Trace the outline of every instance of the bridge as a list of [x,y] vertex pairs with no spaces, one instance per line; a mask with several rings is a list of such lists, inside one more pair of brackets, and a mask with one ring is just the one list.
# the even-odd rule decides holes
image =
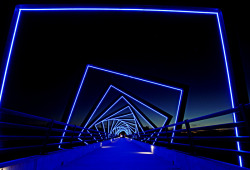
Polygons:
[[[0,110],[1,119],[0,124],[0,152],[1,158],[0,169],[4,170],[35,169],[174,169],[246,169],[250,167],[249,163],[250,149],[249,145],[250,133],[249,119],[250,103],[233,93],[235,83],[231,77],[230,69],[231,65],[228,55],[222,15],[221,11],[217,9],[189,9],[185,10],[173,9],[122,8],[68,8],[44,6],[22,5],[16,7],[10,32],[7,54],[4,60],[6,64],[2,72],[2,82],[0,96],[0,104],[4,100],[3,96],[13,49],[19,22],[22,13],[52,11],[77,12],[81,11],[118,12],[157,12],[200,15],[212,15],[216,20],[222,53],[229,94],[231,108],[198,117],[183,120],[186,106],[189,87],[187,85],[171,81],[164,83],[119,72],[92,65],[87,65],[75,92],[68,102],[61,121],[33,115],[5,107],[1,105]],[[79,126],[70,124],[71,119],[82,89],[91,70],[107,74],[120,80],[124,78],[128,81],[133,81],[167,89],[170,95],[175,92],[175,114],[171,114],[146,100],[110,81],[104,92],[93,105]],[[190,124],[222,117],[226,115],[233,116],[232,123],[216,123],[207,125],[203,124],[194,127]],[[108,96],[114,92],[119,94],[106,102]],[[121,108],[119,102],[125,103]],[[152,117],[145,113],[150,111]],[[105,107],[100,107],[104,103]]]

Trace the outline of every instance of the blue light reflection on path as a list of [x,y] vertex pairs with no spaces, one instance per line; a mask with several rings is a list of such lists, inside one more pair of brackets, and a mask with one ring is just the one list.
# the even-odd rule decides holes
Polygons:
[[142,170],[165,169],[172,168],[172,165],[168,164],[166,160],[162,160],[158,157],[153,154],[150,150],[147,150],[140,146],[131,142],[126,138],[119,138],[116,142],[110,143],[107,146],[103,145],[102,148],[90,153],[86,155],[81,158],[64,165],[64,166],[60,167],[61,170],[72,169],[76,170],[81,169],[91,169],[95,170],[100,169],[127,169],[125,170],[132,169],[144,169]]

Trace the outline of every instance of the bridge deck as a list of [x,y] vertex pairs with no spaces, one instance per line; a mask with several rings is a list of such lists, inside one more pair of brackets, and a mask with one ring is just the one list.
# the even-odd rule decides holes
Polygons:
[[107,146],[103,146],[102,148],[88,154],[83,157],[76,160],[68,164],[63,165],[61,169],[65,170],[72,169],[76,170],[83,169],[87,170],[89,169],[93,170],[97,169],[101,170],[104,169],[108,169],[110,170],[115,169],[119,170],[124,169],[149,170],[158,169],[156,170],[167,169],[171,169],[166,162],[153,154],[151,152],[144,149],[125,138],[120,138]]

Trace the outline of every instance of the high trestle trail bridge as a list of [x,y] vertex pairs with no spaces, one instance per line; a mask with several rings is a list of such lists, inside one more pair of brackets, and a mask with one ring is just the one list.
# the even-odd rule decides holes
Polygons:
[[[239,81],[242,76],[238,74],[240,70],[236,68],[231,57],[235,59],[235,53],[230,54],[229,48],[236,49],[226,37],[226,28],[221,10],[214,8],[193,8],[181,9],[177,8],[119,7],[78,7],[58,5],[16,5],[12,21],[1,69],[0,104],[0,170],[33,170],[100,169],[168,170],[215,170],[237,170],[250,168],[250,105],[244,83]],[[188,96],[195,88],[190,90],[193,86],[184,84],[179,81],[167,80],[135,73],[120,63],[118,67],[115,62],[119,63],[121,58],[110,60],[105,64],[103,58],[95,65],[87,63],[93,63],[91,54],[100,51],[104,53],[106,49],[98,50],[96,44],[105,38],[91,39],[85,45],[93,44],[94,49],[90,49],[89,58],[79,57],[73,58],[74,49],[79,48],[71,44],[83,42],[76,36],[74,41],[67,41],[68,47],[73,46],[70,50],[70,58],[65,60],[59,55],[60,62],[72,64],[71,59],[76,63],[70,68],[59,65],[57,58],[53,61],[52,56],[57,56],[62,48],[59,44],[56,53],[52,53],[57,43],[48,42],[46,36],[52,28],[54,40],[57,39],[58,44],[65,38],[71,38],[75,36],[55,37],[60,30],[51,27],[56,23],[71,30],[72,36],[77,27],[87,29],[88,24],[79,25],[78,19],[84,18],[88,23],[100,22],[105,29],[105,37],[110,36],[107,32],[111,29],[106,22],[120,21],[123,29],[128,29],[124,23],[133,19],[133,23],[140,27],[140,22],[147,23],[150,17],[160,17],[163,13],[165,17],[177,17],[167,21],[175,23],[175,19],[183,16],[186,23],[188,17],[198,19],[203,21],[202,17],[212,20],[215,27],[209,36],[216,34],[216,49],[216,55],[211,55],[219,58],[217,64],[221,71],[216,71],[209,67],[215,75],[206,74],[214,79],[208,81],[213,85],[223,80],[220,90],[209,92],[210,85],[201,88],[206,89],[199,91],[216,94],[226,90],[224,97],[227,105],[218,106],[216,111],[207,111],[214,108],[205,108],[205,112],[196,115],[189,119],[184,117],[189,100]],[[30,44],[26,50],[22,46],[18,48],[18,43],[22,45],[26,43],[22,38],[20,34],[27,34],[38,25],[45,25],[35,21],[42,15],[46,15],[48,19],[52,19],[49,28],[45,34],[39,33],[39,38],[47,42],[38,45],[40,50],[31,49],[32,44],[36,44],[35,40],[29,40],[31,36],[27,40]],[[43,107],[43,101],[53,99],[53,93],[61,96],[64,91],[59,93],[62,89],[66,91],[66,81],[64,76],[72,74],[68,79],[75,77],[74,81],[68,81],[70,89],[66,99],[58,99],[65,102],[59,119],[53,119],[53,110],[49,113],[40,114],[45,107],[52,108],[58,107],[60,102],[56,100]],[[39,63],[33,54],[30,56],[22,54],[21,59],[17,57],[22,50],[27,51],[32,50],[46,58],[44,63]],[[165,102],[161,96],[167,97],[165,106],[171,108],[169,112],[147,99],[145,94],[161,103]],[[199,70],[193,70],[192,65],[188,70],[183,68],[184,73],[190,71],[205,79],[194,78],[196,83],[200,81],[208,82],[205,75],[198,74]],[[41,89],[48,86],[53,86],[53,90],[36,93],[32,85],[37,83]],[[41,65],[32,65],[26,61],[21,67],[26,71],[24,75],[18,65],[25,59]],[[78,26],[73,28],[62,20],[71,18]],[[147,66],[143,71],[138,65],[138,70],[150,74],[157,66],[151,69]],[[24,78],[37,68],[39,75]],[[220,99],[213,100],[209,97],[204,104],[214,102],[216,106]],[[26,17],[32,21],[31,30],[24,26],[29,22],[24,18]],[[48,51],[44,54],[46,43],[51,43]],[[88,29],[98,35],[102,35],[95,29]],[[46,76],[53,77],[44,85]],[[187,56],[183,62],[193,63]],[[99,46],[104,46],[112,42],[108,40]],[[231,122],[222,119],[226,116],[230,117]],[[175,45],[180,43],[173,35]],[[65,17],[54,21],[60,14]],[[123,35],[124,39],[135,31]],[[26,105],[31,111],[23,111]],[[84,39],[93,35],[86,33]],[[139,48],[139,43],[133,42],[135,46]],[[200,95],[197,100],[207,97]],[[155,23],[159,21],[155,18],[151,19]],[[138,29],[136,35],[140,33],[143,29]],[[182,51],[179,47],[172,51]],[[203,109],[198,103],[195,107]],[[47,70],[56,70],[55,74]],[[38,96],[47,96],[44,100]],[[115,42],[117,49],[120,43]],[[223,77],[214,78],[217,74]],[[47,20],[40,18],[42,23]],[[48,62],[53,66],[47,67]],[[172,61],[179,60],[172,57]],[[63,76],[57,77],[61,72]],[[119,39],[114,34],[115,40]],[[85,116],[82,121],[80,116]],[[89,19],[91,14],[93,21]],[[32,102],[36,99],[40,102]],[[122,65],[121,70],[117,69]],[[15,101],[14,104],[8,101]],[[80,108],[80,105],[87,108]],[[83,98],[88,95],[88,99]],[[91,98],[96,102],[91,102]],[[171,51],[171,47],[167,50]]]

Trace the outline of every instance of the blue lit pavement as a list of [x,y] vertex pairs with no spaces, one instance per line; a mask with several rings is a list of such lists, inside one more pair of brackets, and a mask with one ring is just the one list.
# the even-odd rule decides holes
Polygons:
[[117,140],[111,143],[107,146],[103,146],[99,149],[88,154],[83,157],[71,162],[71,163],[63,165],[60,169],[65,170],[78,170],[82,169],[87,170],[101,170],[105,169],[112,170],[114,169],[119,170],[129,169],[140,170],[151,170],[172,169],[165,161],[160,158],[156,156],[149,150],[147,150],[130,141],[130,139],[124,138],[118,138]]

